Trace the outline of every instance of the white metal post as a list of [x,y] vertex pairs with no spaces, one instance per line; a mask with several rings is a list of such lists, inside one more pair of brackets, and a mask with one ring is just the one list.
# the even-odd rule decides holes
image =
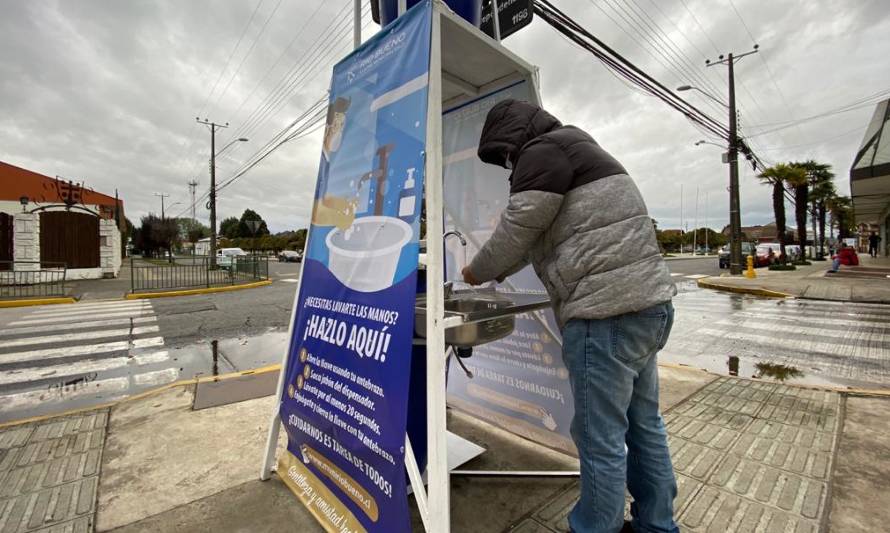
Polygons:
[[497,0],[492,0],[492,5],[493,27],[495,40],[500,41],[501,37],[499,22],[498,4]]
[[400,16],[404,14],[407,9],[407,0],[398,0],[397,12],[397,16]]
[[261,466],[260,479],[264,481],[269,479],[274,461],[276,452],[281,421],[279,415],[279,411],[285,388],[286,374],[290,353],[290,343],[297,316],[300,289],[302,282],[308,247],[309,237],[308,232],[304,246],[299,279],[294,295],[291,316],[286,343],[283,354],[277,387],[276,400],[271,417],[263,461]]
[[[361,44],[361,22],[362,0],[354,0],[353,34],[353,39],[354,49],[357,49]],[[370,0],[373,2],[380,1],[378,0]]]
[[428,484],[427,501],[429,514],[427,522],[435,533],[448,533],[450,529],[450,480],[447,457],[446,414],[446,366],[444,336],[444,252],[442,243],[444,228],[442,165],[442,107],[441,16],[439,10],[434,9],[431,24],[431,45],[429,77],[425,171],[425,197],[427,217],[427,316],[427,396]]

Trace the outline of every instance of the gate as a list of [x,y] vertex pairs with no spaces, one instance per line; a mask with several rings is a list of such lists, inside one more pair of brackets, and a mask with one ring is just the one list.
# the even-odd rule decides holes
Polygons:
[[85,268],[95,268],[100,266],[100,251],[99,218],[93,215],[63,211],[53,211],[40,213],[40,257],[42,262],[64,263],[68,269]]
[[13,215],[5,213],[0,213],[0,270],[10,270],[14,256],[13,240],[14,232],[14,220]]

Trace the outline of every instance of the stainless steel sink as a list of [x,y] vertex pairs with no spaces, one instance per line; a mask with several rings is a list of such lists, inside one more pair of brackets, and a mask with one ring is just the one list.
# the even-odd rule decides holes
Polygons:
[[[492,293],[471,292],[456,292],[448,296],[444,303],[446,316],[461,315],[467,323],[445,330],[445,344],[457,347],[470,347],[492,342],[510,335],[515,327],[515,315],[509,314],[509,309],[515,305],[512,301],[493,292]],[[420,338],[426,338],[426,296],[418,296],[415,310],[415,335]],[[470,322],[475,315],[492,317]]]

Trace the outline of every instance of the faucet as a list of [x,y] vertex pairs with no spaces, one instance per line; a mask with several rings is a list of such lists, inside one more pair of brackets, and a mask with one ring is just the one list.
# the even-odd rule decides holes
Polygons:
[[[456,236],[458,238],[463,250],[463,262],[465,267],[467,261],[466,250],[467,242],[462,233],[456,230],[451,230],[443,234],[443,243],[447,242],[448,237],[452,236]],[[445,297],[446,299],[451,296],[452,292],[452,288],[453,282],[447,282],[445,290]]]
[[456,230],[451,230],[443,234],[443,242],[445,242],[449,236],[457,236],[462,246],[467,247],[467,242],[462,233]]

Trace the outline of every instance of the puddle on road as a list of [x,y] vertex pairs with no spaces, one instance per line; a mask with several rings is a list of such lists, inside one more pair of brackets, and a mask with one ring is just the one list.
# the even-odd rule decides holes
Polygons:
[[117,353],[118,358],[90,360],[86,358],[78,363],[85,372],[59,377],[49,374],[38,376],[24,384],[0,385],[0,394],[3,398],[0,408],[0,423],[95,406],[103,404],[178,381],[223,374],[267,366],[280,362],[287,343],[287,331],[270,329],[261,334],[222,339],[212,339],[181,346],[160,346],[155,348],[131,350],[129,358]]

